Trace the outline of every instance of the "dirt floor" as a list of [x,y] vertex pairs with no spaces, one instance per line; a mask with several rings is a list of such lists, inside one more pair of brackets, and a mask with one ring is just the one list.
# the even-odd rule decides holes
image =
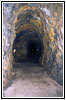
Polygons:
[[27,63],[18,63],[16,64],[16,68],[14,68],[16,76],[16,77],[13,82],[8,88],[4,90],[4,97],[62,97],[63,95],[63,87],[47,75],[45,69],[44,71],[44,67],[40,65],[39,64],[26,62]]

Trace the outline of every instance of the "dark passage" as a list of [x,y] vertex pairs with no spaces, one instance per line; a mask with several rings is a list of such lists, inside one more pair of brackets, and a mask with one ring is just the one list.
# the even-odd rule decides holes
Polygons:
[[[43,47],[41,41],[38,36],[38,33],[33,30],[25,30],[17,34],[13,44],[13,50],[12,50],[15,63],[16,62],[20,62],[27,61],[39,63],[39,60],[42,54]],[[28,35],[27,33],[28,31]]]
[[41,43],[39,41],[35,40],[30,40],[27,46],[27,54],[28,60],[29,60],[33,62],[39,62],[39,59],[41,55],[42,48],[41,47]]

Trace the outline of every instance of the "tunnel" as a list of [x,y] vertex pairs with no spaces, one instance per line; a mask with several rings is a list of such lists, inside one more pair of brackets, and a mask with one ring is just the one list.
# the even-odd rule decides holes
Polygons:
[[[34,82],[33,87],[37,82],[36,88],[38,85],[38,90],[39,92],[39,88],[44,91],[44,87],[47,87],[47,91],[48,90],[50,86],[50,89],[47,93],[49,94],[50,90],[53,90],[52,92],[54,91],[52,85],[53,86],[57,86],[56,82],[62,85],[63,83],[63,64],[62,43],[62,35],[63,33],[60,26],[62,26],[62,20],[60,22],[59,19],[62,19],[61,13],[62,13],[62,9],[61,5],[57,4],[43,4],[35,3],[35,5],[31,3],[26,4],[14,3],[16,4],[7,4],[10,6],[6,7],[5,5],[4,9],[4,14],[3,35],[3,44],[4,42],[3,49],[3,85],[4,88],[9,87],[9,86],[14,79],[18,79],[18,83],[23,85],[26,84],[26,86],[29,85],[29,88],[30,88],[30,84],[32,84],[34,80]],[[25,82],[25,80],[29,80],[30,78],[29,84],[28,83],[27,81]],[[57,6],[58,11],[55,12],[56,8]],[[21,80],[19,77],[20,73],[21,75]],[[45,77],[45,73],[49,76],[47,77],[46,75]],[[61,12],[59,13],[59,8]],[[42,84],[45,84],[45,86],[44,85],[42,86]],[[6,11],[9,13],[5,13]],[[41,95],[42,91],[41,93],[38,93]],[[17,77],[18,75],[18,78],[14,78]],[[53,8],[53,9],[50,8],[54,7]],[[57,14],[56,15],[56,16],[53,15]],[[51,77],[52,79],[52,80],[50,79]],[[10,14],[11,16],[8,15]],[[58,24],[60,23],[61,25]],[[54,80],[56,81],[51,81]],[[25,83],[23,84],[24,81]],[[29,93],[30,94],[31,90]],[[7,9],[8,7],[9,9]],[[9,10],[9,12],[7,11]],[[59,18],[60,16],[61,18]],[[16,81],[15,83],[17,83]],[[21,83],[19,83],[20,81]],[[51,88],[52,86],[52,89]],[[37,91],[37,88],[36,89]]]
[[[43,47],[41,41],[39,39],[35,39],[35,38],[34,39],[33,38],[27,41],[26,41],[26,43],[25,43],[25,50],[26,50],[26,53],[25,53],[26,59],[24,59],[22,58],[23,55],[22,55],[22,52],[24,47],[22,48],[22,44],[21,44],[20,38],[17,36],[14,42],[14,45],[13,45],[13,56],[14,56],[14,60],[15,62],[31,61],[31,62],[36,62],[36,63],[39,63],[39,60],[42,55],[42,50],[43,50]],[[18,56],[20,52],[20,56]],[[20,42],[17,42],[17,41],[20,41]],[[18,45],[20,45],[18,46]],[[20,44],[19,44],[20,43]]]
[[[42,58],[44,45],[43,42],[43,35],[44,35],[43,31],[43,27],[42,18],[41,19],[42,12],[40,10],[35,7],[34,10],[36,11],[33,11],[33,8],[28,6],[27,5],[27,9],[26,6],[24,9],[26,8],[26,11],[24,11],[18,14],[17,19],[17,21],[15,23],[15,29],[16,35],[14,40],[12,50],[13,58],[14,60],[12,61],[17,62],[29,61],[31,62],[40,63],[40,59]],[[41,13],[41,15],[39,14],[39,10]]]

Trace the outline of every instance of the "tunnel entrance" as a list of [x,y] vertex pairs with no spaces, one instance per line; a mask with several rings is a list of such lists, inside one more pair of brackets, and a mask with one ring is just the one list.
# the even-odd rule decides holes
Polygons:
[[[42,54],[42,51],[43,49],[41,41],[38,39],[39,38],[34,36],[31,40],[31,37],[29,40],[28,36],[29,38],[29,34],[28,33],[27,38],[23,37],[22,33],[21,36],[19,32],[19,35],[16,36],[15,41],[14,39],[12,54],[13,52],[13,58],[15,62],[20,62],[27,61],[39,63],[39,60]],[[23,38],[23,39],[22,40],[22,38]]]
[[36,8],[30,7],[26,7],[28,8],[23,9],[23,12],[21,11],[22,12],[17,14],[17,19],[15,23],[15,27],[16,37],[13,44],[13,57],[15,62],[22,62],[24,61],[37,62],[35,63],[40,62],[40,59],[42,56],[44,44],[43,43],[44,29],[42,21],[43,14],[40,10],[35,7]]

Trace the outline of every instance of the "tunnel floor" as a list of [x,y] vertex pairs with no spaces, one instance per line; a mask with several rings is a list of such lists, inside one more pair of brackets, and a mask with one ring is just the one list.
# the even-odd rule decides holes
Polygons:
[[16,63],[15,67],[16,66],[14,70],[15,70],[15,78],[10,86],[5,90],[4,91],[4,97],[61,97],[63,96],[62,92],[63,94],[63,90],[62,86],[55,81],[47,75],[45,70],[44,70],[43,66],[42,66],[37,63],[28,62],[25,62],[21,63]]

